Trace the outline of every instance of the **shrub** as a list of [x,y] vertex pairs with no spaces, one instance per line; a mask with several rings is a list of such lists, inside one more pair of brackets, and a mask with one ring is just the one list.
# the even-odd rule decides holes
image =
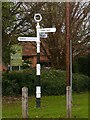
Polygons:
[[[14,71],[7,73],[3,73],[3,79],[2,84],[3,82],[2,86],[3,90],[2,88],[3,95],[19,95],[21,94],[21,90],[24,86],[28,87],[29,93],[29,95],[34,95],[35,93],[36,76],[36,74],[34,70],[24,70],[22,71]],[[41,73],[41,78],[42,94],[45,95],[58,95],[65,94],[66,90],[66,73],[65,71],[57,70],[42,70]],[[90,79],[89,77],[82,74],[80,74],[74,73],[73,76],[73,81],[72,83],[73,91],[80,92],[82,92],[88,90],[88,86]]]
[[90,78],[89,77],[82,74],[75,73],[74,75],[73,73],[73,79],[72,86],[74,91],[79,92],[87,91],[88,90]]
[[[22,93],[21,92],[22,87],[26,86],[27,88],[28,86],[29,92],[30,95],[34,94],[35,89],[33,88],[35,88],[34,85],[35,77],[34,79],[35,75],[32,73],[34,72],[30,73],[30,71],[19,71],[21,72],[17,71],[19,72],[13,71],[9,73],[5,73],[3,74],[2,89],[3,95],[18,95]],[[8,91],[8,94],[7,93]]]
[[43,93],[45,94],[43,95],[58,95],[66,93],[65,92],[66,87],[65,89],[66,86],[65,77],[65,72],[62,71],[62,72],[59,70],[45,70],[47,71],[42,71],[41,78],[42,92]]
[[[45,96],[46,95],[58,95],[65,94],[66,90],[66,73],[65,71],[55,70],[49,70],[47,71],[42,71],[41,78],[42,86],[42,90]],[[82,74],[73,73],[72,84],[73,91],[78,92],[88,91],[88,87],[90,79],[89,77]]]
[[73,63],[73,72],[82,74],[87,75],[90,77],[90,71],[89,73],[90,69],[90,54],[86,55],[88,56],[82,56],[75,59]]

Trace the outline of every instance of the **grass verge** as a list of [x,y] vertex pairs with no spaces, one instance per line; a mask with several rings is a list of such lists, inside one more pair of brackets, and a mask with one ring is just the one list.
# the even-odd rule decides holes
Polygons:
[[[66,118],[66,96],[64,95],[60,96],[48,96],[42,97],[41,102],[41,108],[38,108],[38,110],[35,106],[35,98],[33,97],[29,97],[29,118]],[[21,99],[21,97],[3,97],[3,111],[2,109],[3,118],[22,118]],[[73,95],[72,115],[72,118],[88,118],[88,92],[84,93],[77,94],[75,92]]]

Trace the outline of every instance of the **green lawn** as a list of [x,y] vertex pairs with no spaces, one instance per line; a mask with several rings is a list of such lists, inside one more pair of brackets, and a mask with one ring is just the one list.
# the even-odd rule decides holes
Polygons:
[[[35,98],[33,97],[29,97],[29,117],[32,118],[66,118],[66,97],[64,96],[45,96],[47,97],[42,97],[41,102],[41,108],[38,108],[38,110],[35,106]],[[73,94],[73,100],[72,113],[72,117],[75,118],[88,118],[88,91],[87,93],[75,94]],[[3,100],[3,109],[2,114],[3,112],[3,118],[21,118],[22,116],[21,103],[22,105],[21,101],[21,98],[16,98],[8,97],[10,98],[4,97]]]

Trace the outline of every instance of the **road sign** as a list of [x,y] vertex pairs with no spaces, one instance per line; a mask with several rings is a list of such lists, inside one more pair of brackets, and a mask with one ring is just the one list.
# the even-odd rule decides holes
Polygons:
[[18,37],[18,41],[37,41],[37,37]]
[[22,46],[18,45],[19,44],[15,44],[11,46],[10,60],[10,65],[13,66],[22,66]]
[[47,38],[47,34],[40,34],[40,38]]
[[39,29],[40,34],[42,32],[46,33],[44,32],[55,32],[56,30],[56,28],[41,28],[43,29]]
[[40,79],[40,38],[47,38],[47,34],[44,33],[47,32],[55,32],[56,30],[56,28],[41,28],[40,30],[40,26],[39,23],[42,19],[42,16],[38,13],[34,15],[34,19],[37,23],[36,29],[37,35],[37,37],[19,37],[18,40],[21,41],[35,41],[37,45],[37,64],[36,69],[37,73],[36,71],[37,78],[36,91],[36,107],[39,108],[40,108],[41,104],[40,100],[41,96],[41,92]]

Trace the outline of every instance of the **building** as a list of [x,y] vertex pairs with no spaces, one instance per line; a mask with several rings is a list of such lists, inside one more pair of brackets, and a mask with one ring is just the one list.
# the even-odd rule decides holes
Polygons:
[[0,72],[3,71],[7,71],[7,67],[4,65],[0,63]]
[[[37,61],[37,57],[36,44],[35,43],[25,42],[26,43],[22,43],[22,47],[23,45],[22,50],[23,54],[22,52],[23,56],[23,59],[26,60],[26,59],[30,60],[32,64],[31,65],[33,68],[36,67]],[[44,55],[41,51],[40,56],[40,62],[41,66],[45,66],[46,67],[50,66],[50,64],[49,60],[46,55]]]

